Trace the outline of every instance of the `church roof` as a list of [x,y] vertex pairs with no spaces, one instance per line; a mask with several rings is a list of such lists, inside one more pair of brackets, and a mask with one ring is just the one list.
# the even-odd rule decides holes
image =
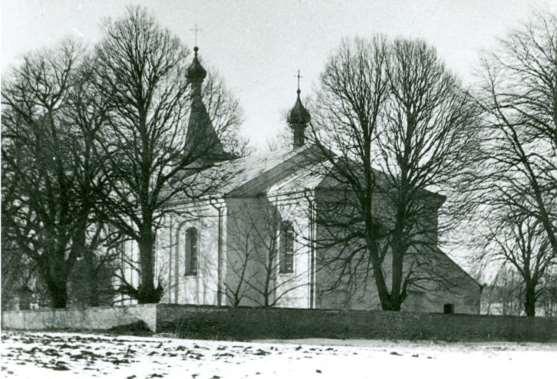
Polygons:
[[[217,162],[198,173],[184,177],[184,181],[191,180],[192,185],[188,190],[204,197],[252,197],[264,194],[272,196],[283,194],[299,193],[308,190],[337,190],[341,185],[333,171],[332,164],[324,161],[325,159],[316,145],[306,145],[294,149],[288,148],[241,158]],[[445,197],[440,194],[424,190],[424,195],[431,196],[438,199],[438,207],[444,202]],[[374,170],[383,184],[389,186],[386,174],[378,170]],[[176,202],[188,202],[190,198],[177,196]],[[199,190],[192,189],[195,185]]]
[[192,100],[190,115],[187,126],[186,139],[186,151],[191,153],[196,157],[202,157],[206,160],[215,161],[220,161],[227,160],[232,158],[231,154],[226,152],[221,141],[214,128],[211,120],[204,103],[200,98],[194,97]]
[[267,193],[269,195],[275,195],[289,193],[301,192],[305,190],[313,190],[324,183],[327,177],[327,171],[332,165],[327,162],[322,162],[320,163],[314,163],[303,167],[296,170],[282,180],[275,182],[268,188]]
[[214,170],[222,170],[234,173],[234,177],[224,185],[220,192],[226,196],[248,196],[262,193],[275,183],[279,182],[290,176],[293,172],[297,172],[312,163],[317,159],[317,150],[314,146],[310,145],[295,149],[288,148],[269,153],[256,155],[249,157],[215,165]]
[[[196,174],[184,178],[184,180],[192,179],[203,191],[202,196],[219,197],[250,197],[265,193],[274,184],[280,182],[307,166],[314,164],[319,160],[318,150],[315,145],[307,145],[295,149],[287,148],[268,153],[254,155],[237,159],[219,162]],[[181,201],[189,201],[182,197]]]

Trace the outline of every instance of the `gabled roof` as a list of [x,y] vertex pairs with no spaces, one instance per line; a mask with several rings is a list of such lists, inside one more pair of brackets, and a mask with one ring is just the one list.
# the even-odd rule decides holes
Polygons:
[[[314,162],[305,165],[294,170],[287,176],[281,180],[277,181],[270,186],[267,193],[271,195],[285,194],[301,192],[308,190],[331,190],[335,191],[344,186],[338,179],[340,175],[335,175],[333,164],[328,161],[324,162],[315,160]],[[377,169],[373,169],[376,176],[379,189],[387,190],[391,185],[391,178],[381,171]],[[447,198],[441,194],[425,190],[419,191],[426,196],[430,196],[437,199],[439,208]]]
[[[269,187],[295,173],[318,160],[316,146],[310,145],[294,149],[290,148],[263,155],[246,158],[238,164],[235,164],[233,170],[236,169],[235,178],[225,185],[222,191],[223,196],[240,197],[261,194],[265,192]],[[214,167],[218,169],[219,165]]]
[[[210,167],[196,174],[189,176],[198,188],[211,188],[203,193],[204,196],[217,197],[244,197],[255,196],[265,193],[270,187],[318,160],[318,151],[315,145],[308,145],[293,149],[289,148],[268,153],[255,155],[216,163]],[[176,201],[189,201],[185,197]],[[188,180],[186,176],[183,180]]]
[[284,194],[300,192],[307,190],[313,190],[322,184],[327,178],[327,172],[331,165],[329,162],[318,162],[307,165],[296,170],[282,180],[273,183],[267,190],[267,194],[272,195]]
[[[317,145],[310,144],[297,148],[287,148],[268,153],[252,155],[247,157],[217,162],[200,172],[191,176],[193,182],[197,188],[205,188],[203,197],[252,197],[264,194],[272,196],[303,192],[307,190],[337,190],[341,185],[331,171],[333,165],[328,162],[324,162],[325,158]],[[424,190],[424,195],[431,196],[438,199],[438,207],[444,202],[445,197],[437,193]],[[386,174],[374,168],[380,182],[388,186]],[[188,202],[190,199],[178,197],[177,202]]]
[[481,289],[484,287],[479,283],[477,279],[475,278],[466,270],[451,257],[443,251],[441,249],[437,248],[433,254],[436,259],[446,265],[453,268],[457,271],[464,275],[468,280],[476,285]]

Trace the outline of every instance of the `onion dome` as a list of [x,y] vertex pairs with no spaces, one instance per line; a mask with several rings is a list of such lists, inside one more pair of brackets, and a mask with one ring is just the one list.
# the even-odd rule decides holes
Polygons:
[[187,70],[186,76],[188,80],[193,81],[201,81],[206,78],[207,72],[200,63],[198,59],[198,51],[199,49],[196,45],[194,48],[194,57],[190,65]]
[[287,122],[292,125],[295,124],[306,124],[310,122],[311,118],[310,114],[307,110],[303,105],[300,98],[300,91],[298,88],[297,93],[297,99],[294,106],[288,114],[287,118]]
[[296,102],[293,108],[289,112],[287,117],[287,121],[289,125],[293,132],[292,136],[293,138],[293,148],[295,149],[303,146],[305,142],[305,130],[307,126],[311,119],[311,117],[309,113],[302,103],[300,97],[300,90],[298,86],[297,93],[297,97]]

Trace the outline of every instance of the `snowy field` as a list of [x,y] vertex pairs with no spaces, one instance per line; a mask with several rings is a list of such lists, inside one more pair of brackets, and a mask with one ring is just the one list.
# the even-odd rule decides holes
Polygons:
[[452,343],[362,340],[301,340],[245,342],[189,340],[160,337],[138,337],[67,333],[24,333],[4,332],[2,336],[1,355],[1,378],[120,378],[124,379],[171,378],[215,379],[220,378],[391,378],[525,378],[532,377],[557,378],[557,344],[515,343]]

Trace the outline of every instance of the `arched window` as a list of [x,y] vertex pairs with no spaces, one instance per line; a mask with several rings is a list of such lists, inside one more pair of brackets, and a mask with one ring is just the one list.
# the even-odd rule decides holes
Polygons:
[[198,248],[198,232],[196,228],[191,227],[186,230],[185,247],[185,275],[197,275]]
[[279,269],[280,273],[293,273],[294,241],[295,236],[293,227],[291,223],[287,221],[282,223],[280,233],[280,256]]

